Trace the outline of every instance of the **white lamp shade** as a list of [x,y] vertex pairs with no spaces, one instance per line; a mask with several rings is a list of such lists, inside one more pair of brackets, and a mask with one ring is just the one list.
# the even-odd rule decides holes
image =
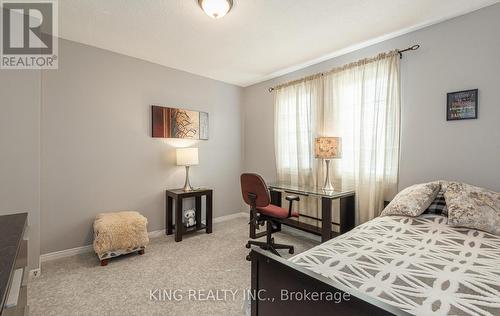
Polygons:
[[182,166],[186,166],[197,165],[199,164],[198,155],[198,148],[176,148],[177,165]]

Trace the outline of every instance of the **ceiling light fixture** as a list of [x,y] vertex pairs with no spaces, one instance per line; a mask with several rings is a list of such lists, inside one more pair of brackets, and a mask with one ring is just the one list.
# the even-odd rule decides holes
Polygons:
[[231,9],[233,5],[233,0],[198,0],[198,2],[203,11],[209,16],[215,19],[218,19],[225,16]]

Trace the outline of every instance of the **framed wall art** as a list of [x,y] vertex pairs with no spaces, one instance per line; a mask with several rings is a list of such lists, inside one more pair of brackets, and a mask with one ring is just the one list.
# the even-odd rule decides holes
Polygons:
[[174,138],[191,139],[208,140],[209,122],[208,113],[177,108],[152,105],[152,137],[157,138]]
[[478,115],[478,88],[473,90],[468,90],[449,93],[447,95],[447,121],[458,120],[473,119],[477,119]]

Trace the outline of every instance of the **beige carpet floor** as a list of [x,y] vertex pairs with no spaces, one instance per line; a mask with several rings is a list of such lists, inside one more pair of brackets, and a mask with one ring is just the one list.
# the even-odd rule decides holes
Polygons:
[[[215,224],[213,233],[208,235],[202,232],[184,237],[183,242],[175,243],[172,236],[164,236],[152,239],[143,256],[133,254],[111,260],[108,266],[101,267],[95,254],[89,253],[43,263],[41,276],[30,281],[28,291],[30,315],[243,315],[243,291],[250,287],[250,263],[245,260],[248,251],[244,246],[248,238],[248,227],[246,218],[238,218]],[[275,234],[276,242],[294,244],[296,254],[314,246],[317,242],[302,235],[288,231]],[[176,290],[178,301],[162,296],[158,293],[172,293]],[[290,256],[285,250],[281,252],[285,258]],[[219,297],[211,297],[211,293]]]

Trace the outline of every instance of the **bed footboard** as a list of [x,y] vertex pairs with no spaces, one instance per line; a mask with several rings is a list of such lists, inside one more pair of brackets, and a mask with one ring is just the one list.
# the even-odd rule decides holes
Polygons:
[[409,314],[392,306],[370,297],[356,290],[351,289],[275,255],[260,249],[254,249],[251,253],[251,316],[308,315],[312,316],[329,315],[409,315]]

